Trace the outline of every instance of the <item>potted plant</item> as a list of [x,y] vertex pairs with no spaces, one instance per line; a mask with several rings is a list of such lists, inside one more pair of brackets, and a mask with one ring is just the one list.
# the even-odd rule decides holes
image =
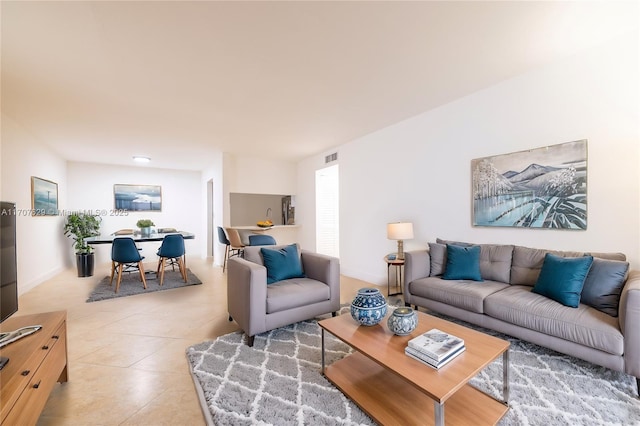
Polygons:
[[85,239],[89,237],[96,236],[100,234],[101,217],[97,215],[87,214],[80,212],[75,212],[68,215],[64,228],[64,235],[72,238],[74,242],[73,246],[75,250],[78,274],[79,277],[85,277],[93,275],[95,261],[92,247],[86,243]]
[[151,227],[155,225],[152,220],[148,219],[139,219],[136,224],[139,229],[140,227],[141,233],[142,237],[149,237],[151,233]]

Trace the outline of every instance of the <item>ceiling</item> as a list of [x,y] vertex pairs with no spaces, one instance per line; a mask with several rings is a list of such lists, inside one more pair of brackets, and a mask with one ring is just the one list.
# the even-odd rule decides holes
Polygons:
[[1,1],[1,112],[68,160],[132,165],[132,155],[149,155],[153,167],[199,170],[210,167],[216,151],[293,161],[319,153],[553,61],[604,42],[626,31],[638,31],[638,2],[601,1],[427,2],[167,2]]

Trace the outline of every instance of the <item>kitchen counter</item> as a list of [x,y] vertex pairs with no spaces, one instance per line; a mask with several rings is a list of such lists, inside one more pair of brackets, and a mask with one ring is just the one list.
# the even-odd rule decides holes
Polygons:
[[296,228],[300,226],[301,225],[275,225],[271,227],[267,228],[260,227],[256,225],[250,225],[246,226],[232,226],[231,228],[239,230],[263,231],[269,231],[267,230],[286,228]]
[[275,238],[278,244],[291,244],[297,242],[297,231],[300,225],[277,225],[267,228],[262,228],[255,225],[249,225],[247,226],[232,226],[231,228],[238,230],[243,244],[249,245],[249,241],[248,237],[250,234],[263,233],[267,233]]

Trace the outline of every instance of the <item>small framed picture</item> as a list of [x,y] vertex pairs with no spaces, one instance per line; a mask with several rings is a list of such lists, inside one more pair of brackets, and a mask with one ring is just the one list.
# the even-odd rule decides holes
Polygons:
[[53,216],[58,215],[58,187],[57,183],[37,177],[31,176],[31,183],[32,215],[37,216]]

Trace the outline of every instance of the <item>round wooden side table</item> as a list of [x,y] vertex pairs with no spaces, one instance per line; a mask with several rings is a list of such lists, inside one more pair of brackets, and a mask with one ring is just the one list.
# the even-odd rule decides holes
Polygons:
[[[404,259],[391,259],[387,256],[385,256],[384,259],[387,264],[388,286],[388,296],[392,296],[402,294],[403,292],[402,288],[403,272],[405,261]],[[394,285],[395,292],[391,294],[390,275],[390,270],[391,266],[395,266],[395,287]]]

